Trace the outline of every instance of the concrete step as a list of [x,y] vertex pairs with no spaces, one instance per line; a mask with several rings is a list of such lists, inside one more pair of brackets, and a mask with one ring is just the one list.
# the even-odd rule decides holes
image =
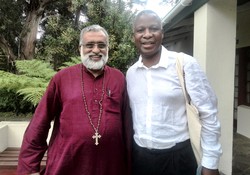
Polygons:
[[[18,158],[20,150],[20,148],[7,148],[6,150],[0,153],[0,168],[16,168],[18,164]],[[46,153],[43,159],[42,158],[41,166],[45,166],[46,164],[47,156]]]

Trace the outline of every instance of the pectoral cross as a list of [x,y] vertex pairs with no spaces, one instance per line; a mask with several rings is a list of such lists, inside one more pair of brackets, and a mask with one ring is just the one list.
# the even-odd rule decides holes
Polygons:
[[98,139],[101,138],[101,135],[97,132],[94,133],[96,134],[91,137],[94,139],[95,139],[95,145],[98,145],[99,144]]

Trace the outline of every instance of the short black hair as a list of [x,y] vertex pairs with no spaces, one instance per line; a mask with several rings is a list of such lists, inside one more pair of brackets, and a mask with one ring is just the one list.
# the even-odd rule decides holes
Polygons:
[[[137,20],[140,16],[147,14],[151,14],[155,16],[161,23],[161,26],[162,24],[161,19],[157,13],[152,10],[146,9],[148,10],[143,10],[138,13],[134,19],[133,23],[133,27],[132,25],[134,31],[134,27]],[[162,28],[162,26],[160,27]]]

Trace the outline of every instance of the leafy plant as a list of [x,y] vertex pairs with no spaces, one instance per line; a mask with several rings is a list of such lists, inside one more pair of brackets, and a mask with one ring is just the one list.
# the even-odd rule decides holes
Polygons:
[[71,57],[70,59],[72,60],[63,63],[63,64],[64,65],[59,68],[62,69],[66,67],[73,66],[73,65],[81,63],[81,61],[80,57]]
[[[30,111],[34,109],[40,100],[51,78],[59,69],[80,63],[78,46],[80,31],[83,27],[93,24],[98,24],[104,27],[108,32],[110,37],[109,56],[108,64],[119,69],[125,73],[129,65],[131,65],[136,57],[136,53],[132,39],[132,29],[131,24],[134,14],[129,9],[128,4],[123,1],[119,1],[107,0],[103,1],[95,0],[91,1],[83,0],[75,0],[71,1],[65,0],[46,1],[48,4],[43,4],[45,1],[39,1],[40,3],[36,4],[38,1],[12,0],[3,0],[4,4],[0,6],[0,12],[4,12],[0,17],[0,40],[1,44],[0,49],[2,57],[0,57],[0,69],[5,71],[0,71],[0,111]],[[36,38],[37,34],[36,32],[38,28],[42,31],[40,37]],[[33,8],[35,4],[44,8]],[[45,9],[36,13],[39,9]],[[84,21],[79,19],[84,17]],[[17,59],[24,59],[22,61]]]
[[47,87],[48,83],[52,76],[56,73],[51,67],[48,63],[38,60],[22,60],[16,61],[17,74],[15,74],[3,71],[0,71],[0,94],[1,92],[0,107],[1,111],[8,111],[12,110],[16,111],[31,110],[38,104]]

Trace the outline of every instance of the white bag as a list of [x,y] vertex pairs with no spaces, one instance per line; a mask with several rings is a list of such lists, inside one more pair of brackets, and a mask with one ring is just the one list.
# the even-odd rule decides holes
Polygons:
[[189,133],[190,137],[191,144],[195,155],[198,166],[201,164],[202,151],[201,146],[201,124],[199,116],[199,113],[197,109],[194,105],[192,105],[190,98],[188,95],[186,90],[184,76],[185,74],[183,70],[183,58],[182,53],[179,53],[177,57],[176,66],[177,71],[181,86],[182,86],[182,90],[186,101],[186,109],[188,124]]

